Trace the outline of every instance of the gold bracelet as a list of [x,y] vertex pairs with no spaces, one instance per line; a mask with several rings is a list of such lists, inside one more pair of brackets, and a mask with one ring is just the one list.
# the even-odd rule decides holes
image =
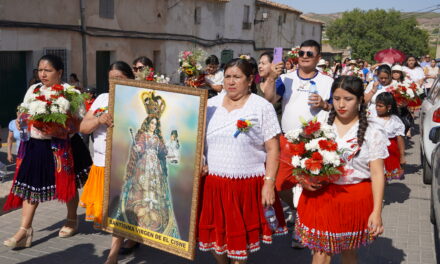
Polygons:
[[275,182],[275,178],[274,177],[266,176],[265,175],[264,180],[271,180]]

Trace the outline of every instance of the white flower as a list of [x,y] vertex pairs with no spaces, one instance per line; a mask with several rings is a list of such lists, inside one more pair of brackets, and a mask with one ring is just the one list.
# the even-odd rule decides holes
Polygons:
[[323,123],[325,124],[321,124],[321,129],[323,132],[325,137],[329,139],[334,139],[336,138],[336,134],[333,127],[330,125]]
[[415,96],[414,91],[411,89],[407,89],[407,94],[408,94],[410,98],[414,98]]
[[300,167],[301,165],[301,159],[298,155],[294,155],[292,158],[291,164],[295,167]]
[[298,140],[299,138],[300,133],[301,135],[302,129],[294,129],[289,131],[285,134],[285,136],[288,141],[293,143],[293,142]]
[[336,167],[340,165],[340,158],[337,152],[333,151],[328,151],[322,150],[318,152],[323,156],[323,161],[325,165],[332,165],[336,166]]
[[199,63],[196,64],[196,69],[198,70],[202,70],[202,65]]
[[305,146],[306,150],[310,151],[314,151],[319,150],[319,141],[322,140],[326,140],[325,138],[321,137],[319,138],[317,138],[310,141],[309,143],[305,144]]
[[64,97],[60,97],[56,99],[54,103],[59,106],[59,112],[62,113],[67,113],[67,112],[70,108],[70,102],[66,99]]
[[44,114],[46,113],[46,109],[47,103],[43,101],[37,100],[29,104],[29,114],[31,115]]
[[52,104],[50,107],[51,114],[52,113],[59,113],[59,107],[56,105]]
[[320,171],[321,170],[310,170],[311,174],[318,175],[319,175]]
[[300,161],[301,165],[300,163],[301,167],[301,168],[305,169],[306,167],[305,163],[306,159],[303,159]]

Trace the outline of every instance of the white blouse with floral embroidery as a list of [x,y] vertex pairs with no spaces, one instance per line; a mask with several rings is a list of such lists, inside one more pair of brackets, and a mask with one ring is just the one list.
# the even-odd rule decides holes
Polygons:
[[[265,99],[255,94],[251,94],[242,108],[233,110],[229,112],[222,106],[225,94],[220,94],[208,100],[205,154],[209,170],[209,174],[230,178],[247,178],[257,176],[263,176],[265,173],[265,163],[266,159],[265,142],[271,139],[282,132],[281,131],[275,111],[272,105]],[[239,133],[237,137],[233,137],[237,130],[237,121],[240,119],[250,120],[252,127],[248,131]]]
[[336,126],[333,125],[337,136],[336,141],[338,144],[338,149],[343,152],[342,158],[346,162],[345,169],[346,173],[337,181],[334,183],[339,185],[354,184],[360,183],[362,181],[370,178],[370,173],[369,162],[378,159],[384,159],[389,156],[387,148],[389,142],[385,131],[375,119],[368,119],[369,124],[364,137],[364,142],[360,148],[357,142],[357,133],[359,125],[359,122],[352,126],[344,136],[340,137],[337,132]]

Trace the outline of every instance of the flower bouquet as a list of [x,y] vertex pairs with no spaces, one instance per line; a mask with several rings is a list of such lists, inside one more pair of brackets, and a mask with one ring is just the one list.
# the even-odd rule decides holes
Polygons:
[[420,106],[422,102],[420,96],[424,93],[423,88],[421,88],[418,84],[414,82],[409,80],[406,80],[402,83],[394,82],[392,86],[386,90],[392,93],[398,105],[402,105],[416,108]]
[[170,78],[163,75],[161,75],[155,72],[154,68],[146,66],[143,70],[139,73],[138,78],[141,80],[151,81],[159,83],[163,83],[168,84],[170,80]]
[[301,118],[302,128],[291,130],[285,134],[288,146],[288,151],[280,158],[282,162],[289,162],[293,168],[292,174],[300,183],[313,184],[318,184],[331,183],[337,181],[344,172],[344,163],[341,157],[342,153],[338,150],[338,146],[335,140],[336,136],[332,126],[318,122],[316,118],[308,122]]
[[293,48],[287,52],[287,57],[292,60],[295,65],[296,63],[297,65],[298,61],[299,54],[298,54],[300,49],[299,47],[295,47]]
[[197,49],[193,51],[183,51],[179,53],[179,70],[178,68],[179,73],[184,73],[186,78],[185,83],[187,85],[195,88],[204,85],[204,76],[202,73],[203,68],[202,65],[203,61],[206,57],[206,52],[201,49]]
[[357,68],[359,67],[354,67],[354,68],[349,70],[346,75],[350,76],[354,76],[358,77],[363,80],[364,78],[364,74],[362,70],[363,69]]
[[79,126],[80,118],[85,114],[84,103],[88,96],[89,95],[83,94],[73,86],[64,87],[64,86],[57,84],[49,88],[43,89],[39,87],[34,88],[33,93],[25,98],[25,101],[20,105],[19,110],[22,114],[25,113],[28,118],[29,125],[34,127],[46,134],[54,137],[63,138],[67,137],[68,134],[76,132]]

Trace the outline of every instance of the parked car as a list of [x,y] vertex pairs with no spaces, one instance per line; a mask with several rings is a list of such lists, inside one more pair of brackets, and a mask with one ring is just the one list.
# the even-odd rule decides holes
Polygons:
[[[432,176],[431,193],[431,211],[430,216],[432,224],[440,223],[440,126],[432,128],[429,134],[429,137],[432,142],[436,144],[436,145],[432,153],[431,162],[432,160],[432,172],[433,178]],[[436,234],[437,236],[440,234]]]
[[421,135],[420,140],[420,151],[421,159],[423,170],[423,183],[427,184],[431,184],[432,180],[432,153],[436,145],[429,138],[429,134],[432,128],[440,125],[440,77],[438,77],[433,84],[427,96],[423,102],[421,107],[420,120],[420,131]]

